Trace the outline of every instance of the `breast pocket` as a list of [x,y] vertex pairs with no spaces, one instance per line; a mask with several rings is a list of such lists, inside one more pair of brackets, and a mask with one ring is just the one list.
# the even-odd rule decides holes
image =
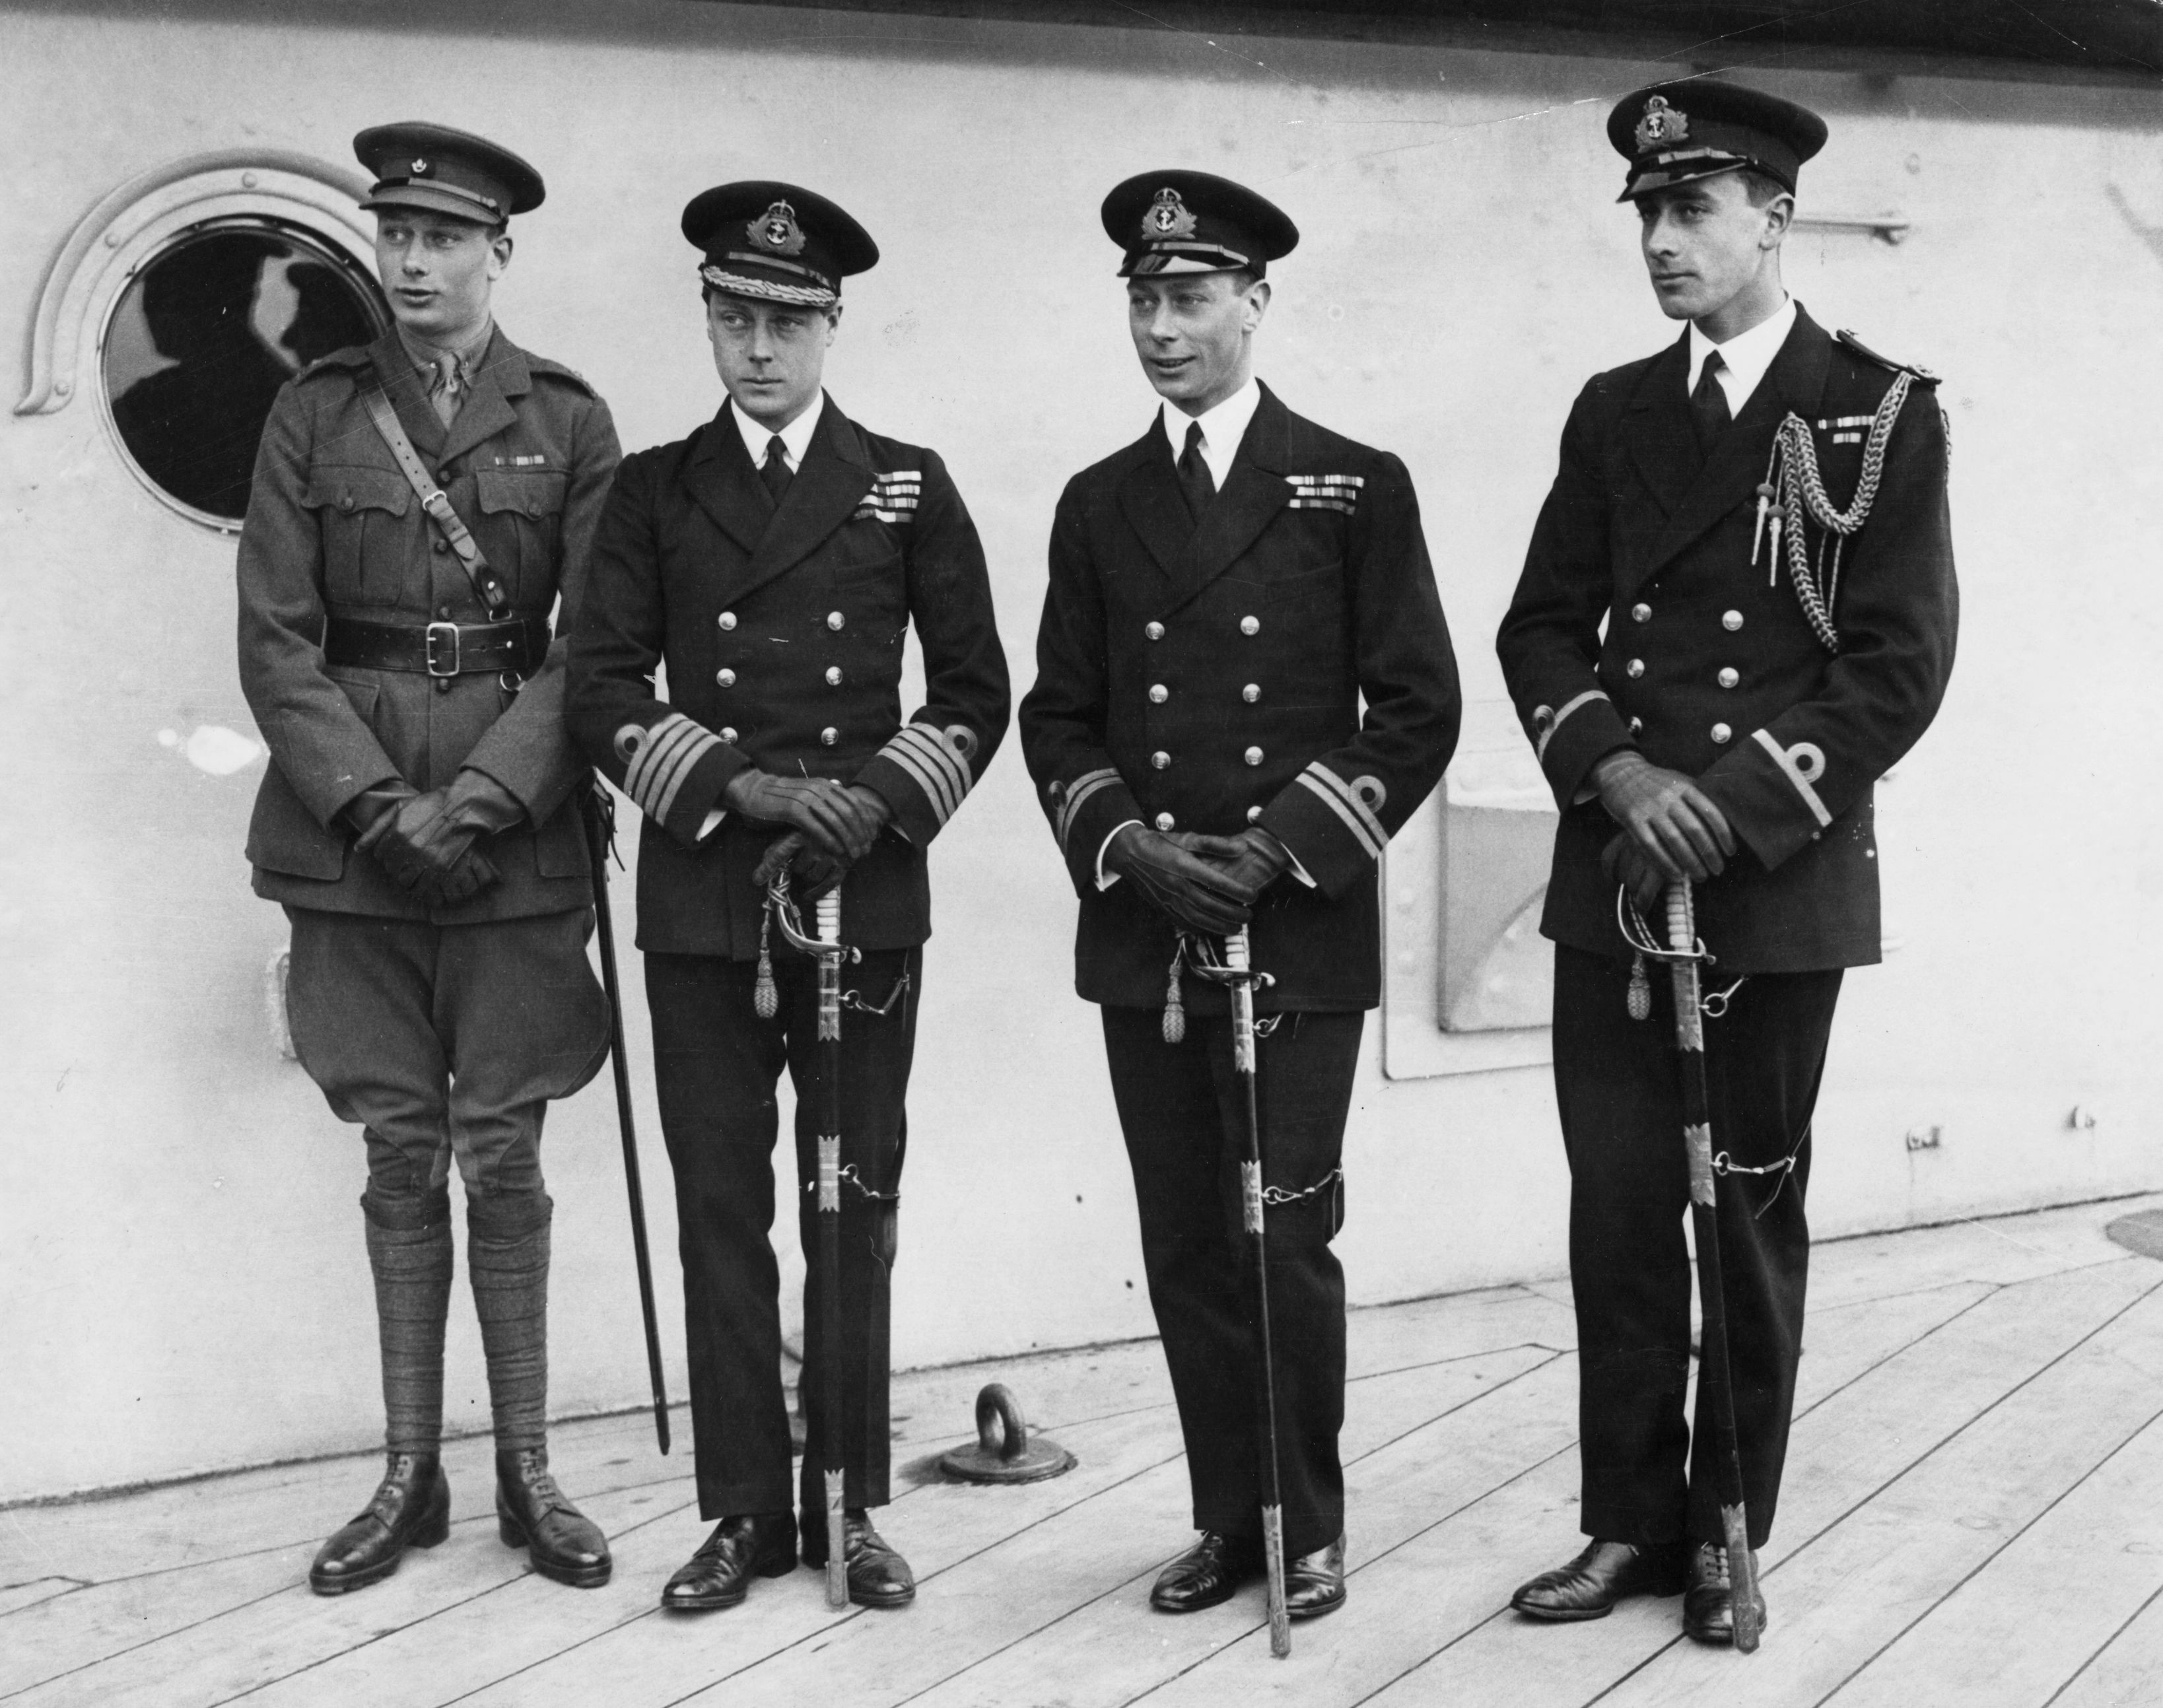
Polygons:
[[411,488],[399,474],[372,468],[328,466],[311,471],[303,505],[317,514],[322,546],[325,598],[332,603],[393,605],[397,602],[405,577],[406,511],[416,502]]
[[541,605],[555,591],[561,548],[562,517],[567,498],[568,474],[560,471],[482,469],[476,473],[477,497],[484,528],[483,548],[511,591],[512,603],[523,606]]

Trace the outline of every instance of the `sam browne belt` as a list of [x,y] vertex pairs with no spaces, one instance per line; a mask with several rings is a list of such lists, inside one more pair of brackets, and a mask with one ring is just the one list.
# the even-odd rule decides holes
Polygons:
[[551,640],[547,620],[521,618],[500,622],[471,624],[437,621],[422,624],[381,623],[333,616],[326,620],[323,648],[326,663],[334,666],[410,672],[439,678],[485,672],[531,674],[544,659]]

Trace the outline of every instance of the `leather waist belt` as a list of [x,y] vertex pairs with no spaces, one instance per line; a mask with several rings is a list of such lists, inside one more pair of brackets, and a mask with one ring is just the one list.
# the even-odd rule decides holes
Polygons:
[[323,648],[326,663],[338,666],[409,672],[441,678],[484,672],[532,673],[545,658],[551,639],[546,620],[517,619],[500,623],[465,624],[442,621],[423,624],[388,624],[333,616],[327,618]]

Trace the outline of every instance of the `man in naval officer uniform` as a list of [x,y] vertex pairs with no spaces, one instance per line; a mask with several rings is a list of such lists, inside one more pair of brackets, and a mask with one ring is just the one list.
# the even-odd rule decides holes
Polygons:
[[238,557],[241,683],[271,754],[248,837],[257,893],[285,905],[292,925],[287,1005],[297,1055],[341,1119],[364,1124],[369,1176],[361,1202],[377,1297],[390,1467],[369,1507],[326,1543],[310,1574],[318,1593],[348,1591],[390,1574],[406,1546],[443,1540],[450,1503],[439,1459],[444,1332],[453,1260],[447,1176],[454,1158],[466,1191],[469,1266],[486,1358],[495,1433],[500,1532],[549,1576],[585,1587],[606,1581],[610,1561],[602,1533],[572,1508],[547,1470],[545,1321],[551,1213],[537,1153],[546,1103],[584,1084],[606,1051],[606,1012],[586,956],[592,885],[574,797],[588,774],[563,728],[564,645],[551,642],[551,610],[575,608],[584,557],[619,453],[609,409],[576,373],[512,344],[492,321],[490,291],[512,256],[507,219],[542,202],[542,181],[524,161],[479,137],[432,124],[394,124],[361,133],[355,152],[374,175],[378,268],[395,325],[376,342],[326,356],[281,390],[266,422]]
[[1265,270],[1298,241],[1291,219],[1253,191],[1207,174],[1171,170],[1131,178],[1105,199],[1102,222],[1124,255],[1129,328],[1144,372],[1167,403],[1139,440],[1071,480],[1056,511],[1035,680],[1019,720],[1029,770],[1078,893],[1077,989],[1101,1009],[1113,1087],[1134,1176],[1146,1273],[1181,1416],[1200,1539],[1158,1578],[1151,1601],[1169,1613],[1215,1606],[1262,1571],[1260,1515],[1265,1453],[1255,1418],[1259,1355],[1241,1210],[1228,998],[1215,987],[1183,979],[1184,1041],[1169,1043],[1163,1013],[1182,932],[1218,936],[1251,922],[1253,964],[1275,981],[1258,993],[1259,1074],[1288,1605],[1294,1617],[1331,1611],[1343,1601],[1343,1483],[1338,1450],[1344,1383],[1344,1287],[1330,1243],[1342,1223],[1341,1144],[1365,1011],[1380,999],[1376,867],[1385,843],[1436,784],[1454,747],[1460,705],[1454,663],[1408,475],[1401,461],[1296,417],[1253,377],[1252,340],[1270,300]]
[[1553,1068],[1573,1185],[1570,1244],[1579,1336],[1583,1553],[1520,1588],[1514,1605],[1537,1620],[1595,1618],[1630,1593],[1685,1594],[1684,1629],[1701,1643],[1732,1643],[1732,1609],[1703,1396],[1694,1432],[1684,1418],[1692,1281],[1682,1225],[1689,1198],[1668,977],[1650,978],[1659,1012],[1636,1020],[1648,993],[1618,926],[1618,888],[1653,921],[1671,879],[1692,879],[1710,992],[1733,991],[1705,1028],[1714,1143],[1729,1159],[1716,1187],[1734,1387],[1751,1546],[1761,1546],[1774,1517],[1803,1327],[1810,1121],[1843,969],[1880,959],[1872,785],[1924,732],[1940,701],[1953,658],[1956,604],[1946,490],[1947,441],[1931,379],[1820,330],[1782,288],[1778,252],[1794,212],[1798,170],[1827,135],[1817,116],[1769,94],[1697,80],[1637,92],[1610,115],[1656,297],[1685,333],[1661,354],[1595,376],[1578,397],[1498,648],[1511,696],[1562,809],[1542,929],[1557,944]]
[[[775,1081],[785,1064],[799,1092],[795,1150],[799,1182],[815,1185],[819,1074],[814,962],[774,941],[770,957],[779,1012],[757,1013],[765,882],[776,867],[793,870],[799,897],[842,875],[841,940],[860,950],[842,1030],[842,1347],[823,1344],[817,1265],[807,1278],[803,1557],[823,1565],[821,1369],[841,1358],[848,1585],[859,1605],[899,1606],[915,1592],[908,1564],[872,1528],[867,1510],[888,1501],[888,1284],[906,1126],[903,1107],[930,922],[926,851],[995,753],[1008,719],[1008,688],[982,549],[966,509],[936,453],[873,434],[849,420],[820,388],[825,354],[840,322],[841,279],[872,267],[879,252],[860,224],[826,198],[788,184],[744,181],[704,191],[685,208],[683,233],[702,254],[707,332],[729,401],[689,437],[626,458],[603,516],[572,660],[571,720],[580,745],[647,815],[638,855],[639,946],[645,951],[659,1103],[678,1192],[699,1502],[715,1532],[663,1591],[663,1607],[690,1611],[740,1603],[752,1576],[787,1573],[798,1559],[773,1255]],[[923,653],[927,701],[904,723],[898,694],[905,635],[913,623]],[[816,1205],[808,1190],[797,1195],[804,1250],[814,1248]],[[653,673],[665,662],[669,700],[656,698]]]

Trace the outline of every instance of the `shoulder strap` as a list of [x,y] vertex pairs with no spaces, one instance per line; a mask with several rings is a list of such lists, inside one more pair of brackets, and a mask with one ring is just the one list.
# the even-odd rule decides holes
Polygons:
[[499,620],[508,614],[509,600],[506,589],[446,495],[430,476],[399,420],[378,375],[372,367],[360,378],[359,390],[370,419],[431,520],[435,523],[458,559],[488,616]]

